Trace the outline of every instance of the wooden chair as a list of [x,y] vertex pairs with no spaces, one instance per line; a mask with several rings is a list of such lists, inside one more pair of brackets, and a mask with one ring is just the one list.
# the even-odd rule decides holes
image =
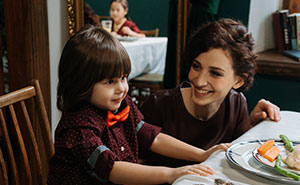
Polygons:
[[153,30],[141,30],[141,32],[145,34],[147,38],[148,37],[158,37],[159,33],[159,28],[157,28]]
[[[4,95],[0,96],[0,146],[0,184],[9,185],[7,184],[22,185],[46,185],[46,181],[49,167],[49,161],[54,153],[54,146],[51,133],[50,125],[44,103],[38,80],[33,80],[32,85],[9,93]],[[27,109],[27,107],[31,108],[33,109]]]

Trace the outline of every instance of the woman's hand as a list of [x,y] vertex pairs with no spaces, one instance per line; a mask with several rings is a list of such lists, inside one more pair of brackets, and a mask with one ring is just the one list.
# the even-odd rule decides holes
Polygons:
[[171,173],[170,178],[168,182],[170,184],[172,184],[175,180],[184,175],[195,175],[206,176],[213,175],[214,173],[214,171],[210,168],[201,164],[193,164],[195,165],[190,165],[177,168],[175,168],[171,169]]
[[250,125],[254,126],[255,125],[268,117],[271,119],[269,120],[275,121],[277,122],[281,120],[280,112],[280,108],[269,101],[268,101],[264,99],[260,99],[257,104],[253,110],[250,115]]

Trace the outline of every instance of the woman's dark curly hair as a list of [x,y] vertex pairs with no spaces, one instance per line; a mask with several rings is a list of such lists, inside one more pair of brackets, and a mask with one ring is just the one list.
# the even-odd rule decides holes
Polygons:
[[233,65],[232,65],[235,75],[242,77],[244,81],[244,85],[240,87],[237,91],[244,91],[252,85],[254,78],[256,65],[255,61],[257,57],[254,51],[254,41],[250,33],[248,33],[246,28],[241,22],[230,19],[220,19],[220,20],[213,22],[207,24],[202,27],[193,33],[188,42],[184,52],[183,59],[184,64],[183,66],[186,70],[186,74],[182,74],[187,76],[189,70],[194,59],[202,53],[206,52],[214,48],[220,48],[224,50],[229,52],[233,61]]
[[73,35],[67,42],[64,48],[59,62],[57,94],[57,106],[60,111],[75,111],[86,104],[89,104],[95,83],[96,83],[105,79],[110,79],[116,77],[120,77],[123,75],[129,75],[131,69],[131,65],[129,57],[125,49],[120,42],[115,39],[112,35],[101,28],[90,25],[85,25],[81,30]]

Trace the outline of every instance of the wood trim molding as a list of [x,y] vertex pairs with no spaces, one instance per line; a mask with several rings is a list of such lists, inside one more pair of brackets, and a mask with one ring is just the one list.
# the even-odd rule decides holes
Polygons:
[[178,85],[180,84],[181,74],[180,75],[181,67],[181,62],[184,46],[185,48],[186,38],[187,27],[187,23],[188,9],[189,11],[188,4],[188,0],[178,0],[177,9],[177,36],[176,55],[176,85]]
[[264,74],[276,76],[289,77],[293,77],[300,78],[300,72],[299,74],[300,68],[300,62],[299,62],[288,57],[282,55],[282,54],[275,52],[275,50],[269,50],[258,53],[258,57],[256,62],[257,64],[257,73],[260,74]]
[[68,24],[69,36],[71,36],[81,28],[81,27],[84,23],[84,19],[83,4],[83,0],[67,0],[67,6],[68,14],[67,18],[68,20]]

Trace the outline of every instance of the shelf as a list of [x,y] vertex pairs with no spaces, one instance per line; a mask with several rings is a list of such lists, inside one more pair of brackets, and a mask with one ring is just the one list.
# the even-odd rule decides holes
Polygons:
[[300,78],[300,62],[299,62],[288,57],[284,56],[281,54],[272,49],[273,50],[268,50],[258,53],[258,57],[256,61],[257,67],[257,73],[259,74],[263,74],[280,76],[291,77],[295,77]]

